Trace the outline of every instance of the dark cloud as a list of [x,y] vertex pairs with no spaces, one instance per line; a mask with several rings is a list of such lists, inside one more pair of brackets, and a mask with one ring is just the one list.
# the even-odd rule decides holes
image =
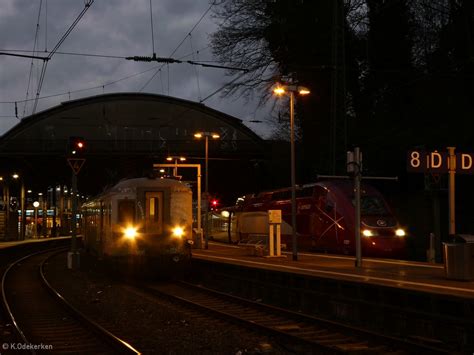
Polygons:
[[[150,24],[149,0],[114,0],[102,1],[96,0],[58,51],[64,52],[92,53],[123,56],[151,56],[153,51]],[[66,93],[50,99],[40,100],[37,111],[43,110],[67,100],[98,94],[121,91],[139,91],[156,71],[154,70],[111,85],[104,85],[160,65],[156,63],[140,63],[118,59],[85,57],[57,54],[48,63],[47,72],[41,92],[41,96]],[[181,41],[187,38],[172,57],[190,60],[212,60],[208,37],[217,28],[209,13],[190,35],[187,35],[210,5],[207,0],[153,0],[153,10],[155,49],[157,56],[166,57],[171,55]],[[198,102],[232,79],[224,76],[224,70],[195,67],[187,64],[174,64],[164,67],[142,91],[174,96]],[[0,49],[32,50],[40,0],[1,0],[0,5]],[[45,20],[45,8],[42,9],[37,49],[42,51],[46,48],[50,51],[84,7],[84,1],[60,0],[48,0],[47,24]],[[0,56],[0,101],[20,101],[26,98],[31,60],[12,57]],[[224,98],[216,95],[204,102],[208,106],[245,120],[262,119],[267,115],[267,109],[256,109],[256,102],[245,103],[234,98]],[[0,134],[19,122],[14,116],[14,104],[1,104],[0,111]],[[35,59],[28,98],[34,98],[41,65],[41,61]],[[18,104],[19,115],[30,114],[34,103]],[[264,135],[269,128],[265,126],[252,124],[251,128]],[[100,88],[77,93],[73,91],[96,87]]]

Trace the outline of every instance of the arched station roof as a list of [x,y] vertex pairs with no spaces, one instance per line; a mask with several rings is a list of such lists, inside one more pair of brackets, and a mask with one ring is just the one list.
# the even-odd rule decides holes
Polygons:
[[[124,177],[145,176],[155,163],[166,163],[165,157],[169,155],[184,155],[190,163],[204,163],[205,143],[195,139],[193,134],[199,131],[217,132],[221,138],[209,143],[209,174],[212,185],[217,189],[220,185],[227,186],[229,179],[240,179],[237,184],[242,185],[245,179],[252,183],[258,162],[266,159],[268,151],[266,142],[243,124],[241,120],[198,103],[161,95],[137,93],[117,93],[89,97],[67,102],[27,117],[0,137],[0,176],[7,175],[14,171],[20,172],[25,179],[25,184],[34,190],[57,184],[68,184],[71,180],[71,161],[68,157],[69,137],[83,137],[86,143],[85,157],[86,162],[80,171],[79,189],[96,193],[105,185],[116,182]],[[182,169],[183,175],[192,174],[190,169]]]
[[243,124],[241,120],[198,103],[162,95],[135,93],[116,93],[94,96],[66,102],[57,106],[25,118],[0,138],[0,156],[6,157],[39,155],[46,156],[66,155],[69,136],[81,136],[87,141],[87,155],[133,155],[184,154],[191,156],[202,155],[203,146],[196,142],[193,135],[198,131],[207,131],[219,133],[221,137],[218,142],[213,143],[218,149],[213,149],[218,156],[260,156],[264,150],[264,140]]

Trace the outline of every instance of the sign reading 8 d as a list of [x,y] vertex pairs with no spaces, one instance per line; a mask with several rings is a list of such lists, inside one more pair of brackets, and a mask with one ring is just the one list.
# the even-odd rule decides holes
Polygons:
[[[411,172],[422,172],[445,173],[449,172],[449,154],[446,152],[437,152],[439,151],[430,152],[413,150],[408,152],[407,163],[407,170]],[[456,156],[455,168],[456,173],[467,174],[474,174],[474,153],[457,153]]]

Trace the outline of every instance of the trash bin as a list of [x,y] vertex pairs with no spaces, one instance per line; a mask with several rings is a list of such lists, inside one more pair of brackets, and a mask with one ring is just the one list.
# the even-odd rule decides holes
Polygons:
[[443,243],[444,261],[446,277],[449,279],[468,281],[474,279],[474,235],[459,234],[455,236],[454,241],[449,243]]

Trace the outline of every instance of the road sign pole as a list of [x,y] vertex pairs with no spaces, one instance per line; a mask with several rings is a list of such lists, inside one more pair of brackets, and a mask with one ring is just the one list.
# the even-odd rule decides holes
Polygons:
[[455,147],[447,147],[449,154],[449,236],[454,238],[455,232],[455,184],[456,162]]
[[77,227],[76,229],[77,223],[77,175],[73,173],[72,176],[72,216],[71,221],[72,225],[71,246],[71,252],[76,254],[77,250]]
[[77,221],[77,175],[73,170],[72,177],[72,211],[71,222],[72,226],[71,231],[72,229],[71,240],[71,250],[68,254],[68,268],[74,270],[78,270],[80,263],[80,255],[77,248],[77,227],[76,229]]
[[77,270],[80,265],[80,255],[78,251],[77,244],[77,214],[78,210],[77,205],[77,177],[85,161],[85,158],[68,158],[67,161],[70,166],[72,170],[72,196],[71,200],[72,204],[71,229],[71,250],[68,254],[67,265],[68,269]]

